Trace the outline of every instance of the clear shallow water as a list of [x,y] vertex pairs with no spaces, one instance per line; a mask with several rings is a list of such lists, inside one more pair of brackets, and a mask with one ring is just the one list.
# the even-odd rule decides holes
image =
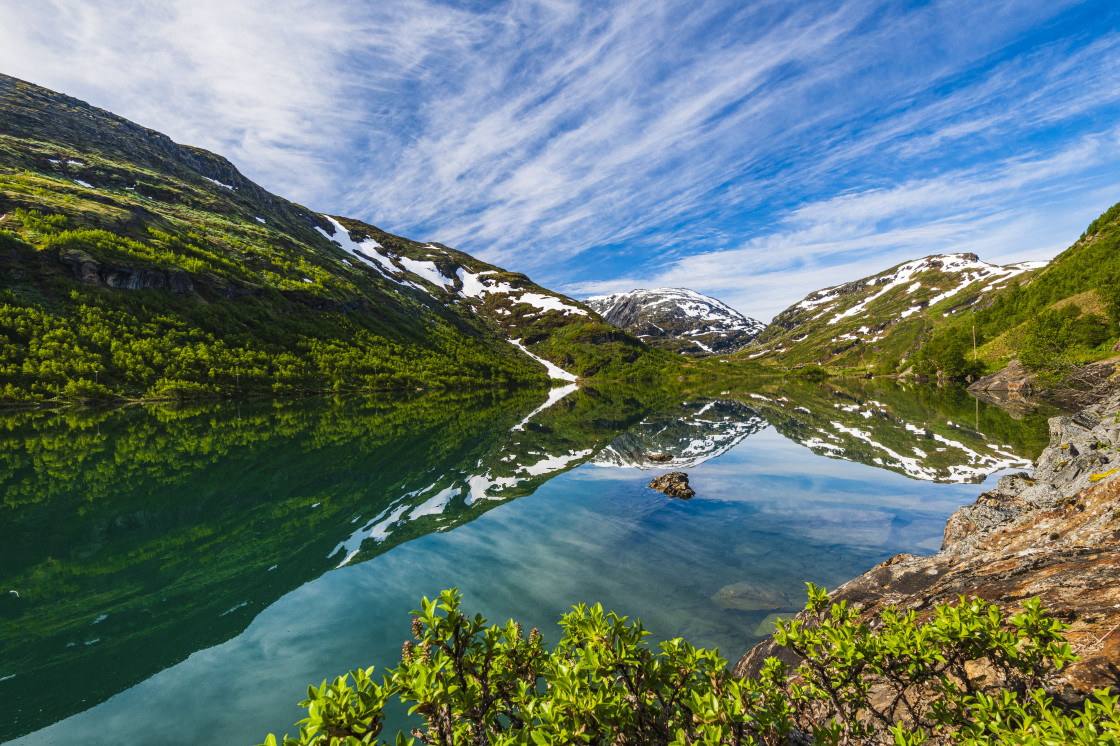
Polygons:
[[[737,658],[765,633],[767,615],[799,609],[806,580],[833,587],[899,551],[935,551],[947,514],[982,491],[982,487],[909,479],[906,464],[883,468],[904,433],[928,456],[921,466],[936,471],[949,456],[921,446],[936,433],[962,446],[957,461],[1020,450],[1028,458],[1039,437],[1035,424],[1018,423],[944,392],[920,407],[921,395],[880,386],[876,389],[794,386],[735,395],[691,396],[683,407],[668,396],[633,397],[632,392],[581,392],[521,423],[540,402],[530,397],[396,403],[312,402],[168,412],[103,413],[77,422],[15,422],[11,430],[4,508],[20,556],[4,552],[4,588],[23,587],[20,599],[3,599],[4,639],[0,664],[0,696],[14,743],[257,743],[268,731],[292,732],[307,685],[358,666],[395,664],[418,598],[458,585],[469,607],[496,621],[514,617],[556,639],[556,621],[574,602],[595,602],[642,619],[655,641],[679,635]],[[675,464],[686,465],[697,497],[686,502],[667,499],[644,484]],[[675,456],[654,470],[644,456],[653,449]],[[816,449],[871,463],[823,457],[810,448],[819,439],[831,447]],[[994,435],[955,425],[967,413]],[[66,475],[91,474],[86,484],[68,484]]]

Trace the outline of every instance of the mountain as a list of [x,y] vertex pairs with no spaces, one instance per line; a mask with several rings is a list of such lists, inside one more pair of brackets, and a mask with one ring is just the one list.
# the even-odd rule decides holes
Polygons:
[[1049,389],[1048,397],[1058,402],[1075,391],[1084,394],[1080,407],[1109,393],[1108,374],[1098,375],[1102,369],[1089,364],[1115,357],[1120,326],[1120,204],[1116,204],[1095,219],[1072,245],[1023,282],[1012,282],[968,313],[953,315],[934,331],[930,339],[910,362],[915,371],[931,375],[935,372],[952,375],[961,371],[961,357],[972,358],[972,339],[975,334],[978,373],[998,371],[1017,357],[1040,389]]
[[1027,262],[1000,267],[982,262],[973,254],[940,255],[909,262],[868,278],[818,291],[777,315],[753,346],[736,356],[786,368],[812,363],[881,373],[969,380],[1004,369],[1013,360],[1020,360],[1015,373],[978,382],[976,386],[1010,386],[1021,392],[1035,388],[1032,402],[1085,403],[1106,397],[1116,386],[1109,379],[1120,344],[1120,207],[1118,203],[1101,214],[1069,248],[1047,263]]
[[530,279],[437,243],[413,241],[346,217],[320,214],[262,189],[221,156],[189,146],[83,102],[7,76],[0,76],[0,329],[0,400],[25,400],[189,397],[355,390],[543,384],[551,378],[604,378],[652,375],[676,364],[672,357],[611,326],[584,304],[536,285]]
[[750,343],[766,327],[763,323],[740,313],[715,299],[684,288],[660,288],[651,290],[637,289],[629,292],[586,298],[584,303],[599,313],[610,323],[633,334],[655,346],[675,352],[693,355],[710,355],[734,352]]
[[917,351],[929,337],[934,328],[972,308],[991,303],[1000,291],[1013,283],[1028,282],[1046,263],[1026,262],[1002,267],[983,262],[973,253],[931,256],[903,263],[878,274],[852,282],[819,290],[778,314],[743,357],[784,366],[812,363],[840,367],[855,367],[875,365],[895,365]]

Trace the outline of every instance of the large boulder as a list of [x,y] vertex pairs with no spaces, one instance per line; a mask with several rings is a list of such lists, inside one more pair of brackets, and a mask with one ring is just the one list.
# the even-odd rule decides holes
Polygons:
[[650,488],[660,491],[670,497],[688,500],[696,494],[689,486],[688,477],[685,472],[671,472],[657,477],[646,486]]
[[1035,376],[1021,364],[1018,359],[1012,359],[1005,368],[998,372],[981,378],[971,384],[968,388],[969,392],[982,391],[1005,391],[1017,393],[1028,398],[1033,392]]

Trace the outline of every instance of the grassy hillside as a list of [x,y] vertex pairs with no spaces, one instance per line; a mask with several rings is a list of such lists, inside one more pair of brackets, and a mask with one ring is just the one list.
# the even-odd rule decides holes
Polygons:
[[[0,401],[215,396],[428,387],[465,387],[546,384],[546,369],[507,341],[519,339],[534,353],[584,377],[654,376],[675,360],[606,325],[593,311],[516,275],[442,246],[410,241],[357,221],[323,216],[271,194],[249,181],[226,159],[200,149],[177,145],[162,135],[71,98],[2,75],[0,80]],[[469,298],[460,273],[502,282],[503,294],[486,287]],[[371,258],[347,249],[371,238],[380,251]]]
[[1110,356],[1120,334],[1120,204],[1115,205],[1094,221],[1073,245],[1024,282],[1014,282],[993,297],[990,303],[950,320],[937,330],[912,362],[928,371],[935,369],[954,371],[960,358],[971,358],[971,333],[975,326],[978,360],[988,372],[1000,369],[1012,358],[1019,357],[1027,367],[1049,375],[1058,375],[1076,365]]

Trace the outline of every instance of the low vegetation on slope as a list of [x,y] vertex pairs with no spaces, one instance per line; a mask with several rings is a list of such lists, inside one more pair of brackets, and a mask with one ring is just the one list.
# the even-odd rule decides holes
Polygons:
[[985,263],[970,253],[934,256],[901,264],[877,275],[812,293],[780,314],[740,357],[786,368],[813,366],[891,374],[905,372],[960,380],[1000,369],[1017,356],[1028,368],[1053,377],[1077,365],[1111,355],[1120,332],[1120,204],[1096,219],[1073,246],[1044,266],[1036,262],[1001,267]]
[[871,277],[818,291],[779,314],[759,337],[755,348],[746,350],[744,356],[787,367],[817,364],[843,368],[875,368],[892,373],[897,363],[917,351],[932,332],[947,319],[986,301],[1016,277],[1027,276],[1037,268],[1028,264],[1002,267],[981,262],[973,253],[932,256],[904,263]]
[[[0,397],[7,400],[96,399],[116,397],[179,397],[440,386],[515,385],[543,380],[532,361],[513,350],[497,352],[497,335],[487,335],[434,308],[419,309],[420,319],[408,315],[409,305],[347,287],[296,289],[279,268],[275,282],[259,282],[221,246],[222,238],[193,232],[174,235],[148,228],[147,236],[134,238],[86,226],[61,212],[47,215],[18,208],[9,213],[0,236],[0,265],[9,279],[0,295]],[[135,286],[130,290],[85,283],[73,276],[103,268]],[[323,267],[295,260],[296,273],[323,277]],[[0,189],[19,178],[0,176]]]

